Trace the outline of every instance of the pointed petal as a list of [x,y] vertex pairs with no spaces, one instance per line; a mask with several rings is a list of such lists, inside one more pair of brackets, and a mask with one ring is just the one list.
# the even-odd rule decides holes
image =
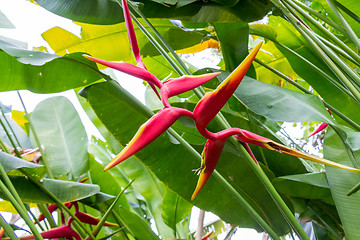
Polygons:
[[221,154],[227,139],[227,138],[219,138],[215,140],[207,140],[207,141],[203,150],[202,155],[202,159],[200,175],[197,184],[196,188],[193,193],[191,199],[192,200],[194,199],[203,187],[210,177],[214,170],[216,166]]
[[256,158],[248,144],[244,142],[240,142],[243,146],[245,149],[249,154],[255,162],[258,166],[258,162]]
[[210,237],[213,232],[212,230],[211,232],[210,232],[204,236],[201,240],[206,240]]
[[84,54],[83,57],[84,57],[90,60],[106,66],[112,68],[130,75],[136,77],[153,84],[160,88],[162,87],[162,82],[147,70],[126,62],[114,62],[98,59]]
[[[47,207],[49,208],[47,208],[50,213],[50,214],[59,208],[57,206],[56,204],[52,204]],[[45,219],[45,216],[43,214],[42,212],[38,218],[38,220],[39,222]]]
[[131,47],[134,54],[135,59],[138,64],[138,66],[146,69],[145,66],[142,61],[138,45],[134,29],[126,0],[122,0],[122,4],[125,22],[126,23],[127,31]]
[[328,125],[327,123],[322,123],[316,130],[312,132],[309,136],[310,137],[320,132],[325,129]]
[[208,74],[199,75],[187,76],[183,76],[179,78],[173,79],[168,79],[170,80],[163,82],[164,86],[161,91],[166,91],[168,97],[171,97],[185,92],[193,89],[205,83],[220,74],[221,73],[210,73]]
[[259,43],[250,53],[244,60],[213,92],[207,94],[199,101],[194,110],[194,115],[196,119],[196,123],[198,128],[205,128],[221,109],[226,103],[233,94],[245,75],[261,46]]
[[192,113],[184,109],[172,107],[162,109],[153,116],[145,123],[141,126],[133,138],[128,144],[104,169],[105,171],[111,168],[133,155],[152,142],[163,133],[181,116],[187,116],[192,117]]
[[253,133],[248,131],[239,129],[239,133],[235,137],[240,141],[252,144],[272,150],[290,155],[308,160],[326,165],[346,170],[353,172],[360,173],[360,169],[358,169],[347,166],[321,158],[316,156],[301,152],[278,143],[266,138]]
[[[100,219],[94,217],[88,214],[81,212],[76,212],[75,215],[81,222],[92,225],[97,225],[100,221]],[[108,222],[106,222],[105,221],[104,226],[110,226],[117,227],[120,225]]]
[[1,227],[0,230],[0,238],[1,240],[4,234],[4,228]]

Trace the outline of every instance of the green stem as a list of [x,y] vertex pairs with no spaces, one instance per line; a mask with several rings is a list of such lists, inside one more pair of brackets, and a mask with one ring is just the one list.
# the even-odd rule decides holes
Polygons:
[[[21,155],[17,149],[17,147],[12,138],[5,125],[1,119],[0,117],[0,124],[4,130],[10,142],[14,149],[14,151],[17,157],[20,158],[21,158]],[[3,116],[5,117],[4,114]]]
[[47,208],[44,204],[38,204],[38,207],[40,211],[48,221],[49,223],[51,228],[56,228],[57,226],[54,220],[53,219],[51,214]]
[[35,129],[34,125],[33,125],[29,115],[19,91],[17,91],[17,93],[22,105],[28,121],[29,123],[30,128],[32,132],[38,148],[41,154],[42,159],[47,170],[49,177],[50,178],[54,179],[54,176],[51,170],[48,162],[42,147],[38,136]]
[[15,138],[15,140],[18,145],[18,148],[19,146],[22,150],[22,147],[13,129],[10,124],[1,108],[0,106],[0,110],[2,113],[2,115],[4,119],[12,133],[14,138]]
[[342,33],[346,36],[348,36],[346,31],[340,26],[331,20],[322,15],[318,12],[310,7],[309,7],[303,3],[297,0],[293,0],[293,2],[310,13],[311,14],[315,16],[320,19],[326,23],[330,26]]
[[4,228],[4,230],[7,235],[11,240],[15,240],[19,239],[14,233],[14,231],[11,226],[7,223],[1,214],[0,215],[0,226]]
[[339,21],[340,21],[344,28],[347,33],[357,48],[358,49],[360,50],[360,41],[359,39],[353,30],[350,26],[337,8],[334,0],[327,0],[328,3],[337,17]]
[[46,231],[45,230],[41,225],[37,218],[36,217],[31,211],[31,209],[29,205],[28,204],[24,204],[26,209],[27,209],[27,211],[31,216],[42,231]]
[[[32,233],[36,238],[41,240],[43,239],[39,232],[37,230],[34,224],[30,218],[29,217],[25,208],[22,204],[22,202],[18,202],[9,190],[1,180],[0,183],[0,188],[2,192],[11,203],[23,219],[30,229]],[[2,166],[0,166],[1,175],[3,176],[4,170]],[[6,173],[5,174],[7,177]]]
[[332,33],[321,25],[320,23],[313,18],[307,13],[303,10],[297,5],[293,2],[298,2],[296,1],[284,0],[290,5],[312,24],[318,29],[326,36],[335,43],[348,54],[354,59],[355,64],[359,65],[360,60],[360,56],[357,54],[350,48]]
[[[294,26],[307,41],[313,48],[318,55],[329,67],[347,87],[360,103],[360,94],[357,88],[353,85],[352,81],[356,81],[354,83],[360,85],[360,76],[353,71],[355,70],[352,69],[340,58],[328,47],[321,41],[316,37],[315,33],[302,24],[301,19],[295,17],[294,9],[293,9],[287,3],[283,3],[290,9],[285,13],[287,17]],[[342,69],[350,76],[350,80],[336,65],[337,63]]]
[[117,196],[112,203],[105,213],[102,217],[98,224],[97,224],[92,232],[92,233],[96,237],[99,232],[104,224],[107,218],[113,210],[115,206],[115,205],[125,191],[135,180],[134,178],[133,180],[128,183]]
[[[349,80],[335,64],[331,60],[323,51],[317,44],[317,41],[319,44],[319,41],[307,28],[302,25],[301,20],[299,22],[299,19],[295,18],[291,12],[279,1],[281,0],[271,0],[274,5],[278,7],[286,16],[293,25],[300,33],[306,40],[318,55],[328,66],[334,73],[339,79],[341,81],[345,84],[357,100],[359,103],[360,101],[360,94],[357,90]],[[322,42],[320,44],[324,45]],[[325,48],[327,48],[326,45]]]
[[[255,61],[272,72],[276,74],[300,90],[307,94],[311,94],[314,95],[314,94],[299,84],[294,81],[290,78],[284,74],[258,59],[255,59]],[[360,126],[355,122],[339,111],[334,107],[326,102],[322,100],[321,100],[326,107],[330,110],[332,111],[332,113],[337,115],[351,126],[360,131]]]

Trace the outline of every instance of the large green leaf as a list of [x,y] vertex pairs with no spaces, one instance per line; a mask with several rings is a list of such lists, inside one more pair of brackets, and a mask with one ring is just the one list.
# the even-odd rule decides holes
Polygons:
[[80,175],[88,170],[87,153],[87,145],[88,141],[86,133],[79,116],[73,105],[67,98],[61,96],[46,99],[38,104],[31,115],[31,120],[35,128],[36,133],[39,138],[40,142],[45,148],[45,155],[49,165],[50,169],[55,176],[61,176],[70,173],[69,177],[78,180]]
[[248,54],[249,27],[247,23],[218,23],[214,24],[217,35],[220,41],[221,48],[226,67],[226,70],[233,71],[245,58]]
[[316,96],[297,92],[261,82],[247,77],[245,77],[239,87],[235,92],[235,96],[239,98],[247,106],[253,111],[270,119],[278,121],[295,122],[325,122],[335,124],[334,120],[326,110],[320,99]]
[[70,54],[63,57],[57,55],[40,52],[26,50],[1,40],[0,41],[0,60],[1,64],[0,73],[1,77],[0,84],[0,91],[4,91],[26,89],[35,92],[43,93],[58,92],[81,86],[87,85],[101,78],[94,62],[92,62],[82,57],[80,53]]
[[[356,122],[360,122],[360,116],[359,112],[360,108],[358,104],[326,79],[320,74],[297,57],[276,44],[279,49],[289,61],[293,70],[314,88],[324,100],[336,108],[341,110],[342,113]],[[291,24],[282,18],[272,16],[269,20],[269,24],[276,32],[277,36],[276,40],[293,50],[335,79],[336,78],[327,66],[312,50],[307,44],[306,42],[295,29]],[[341,119],[337,119],[340,123],[344,123]]]
[[[189,201],[191,195],[194,190],[198,177],[194,175],[191,170],[199,167],[200,161],[199,155],[194,155],[182,144],[173,144],[169,139],[168,135],[165,133],[151,144],[142,150],[136,155],[156,177],[184,199]],[[91,105],[98,116],[113,135],[122,144],[126,144],[131,138],[141,124],[147,120],[150,115],[148,110],[135,99],[116,84],[109,82],[110,83],[97,84],[90,87],[88,91],[88,98]],[[220,160],[217,168],[229,182],[233,183],[236,190],[240,192],[249,203],[266,219],[272,219],[269,223],[279,234],[283,234],[287,232],[288,228],[272,199],[262,185],[250,168],[247,162],[229,145],[225,149]],[[236,200],[224,185],[222,185],[216,177],[212,177],[194,201],[195,205],[203,209],[213,212],[226,221],[245,227],[253,227],[260,230],[258,226],[246,211]]]
[[[351,240],[360,238],[360,231],[359,227],[360,221],[359,217],[360,213],[360,209],[359,205],[360,197],[359,193],[352,194],[351,196],[347,196],[347,193],[356,185],[360,182],[360,175],[355,173],[330,167],[326,167],[326,174],[334,201],[343,225],[347,239]],[[324,144],[324,157],[345,165],[353,166],[351,158],[359,159],[359,152],[352,153],[347,147],[339,136],[331,129],[329,129],[326,134]]]
[[[62,202],[70,202],[79,200],[93,195],[99,192],[99,186],[91,184],[79,183],[69,181],[65,181],[49,179],[44,178],[40,182],[46,189],[52,193]],[[15,188],[19,194],[24,203],[55,203],[52,199],[35,184],[27,178],[21,177],[11,177],[11,180]],[[3,195],[4,199],[6,199]]]
[[44,166],[26,161],[26,160],[21,159],[8,154],[0,151],[0,164],[9,175],[19,176],[23,176],[23,174],[19,170],[25,171],[28,174],[32,176],[37,179],[40,179],[44,177],[46,173],[46,170]]
[[[159,18],[178,19],[196,22],[224,22],[245,21],[249,22],[260,19],[271,10],[272,5],[268,1],[254,0],[216,0],[207,2],[195,0],[143,0],[138,3],[141,10],[147,18]],[[115,1],[109,0],[100,1],[98,0],[61,0],[35,0],[39,5],[56,14],[70,19],[76,21],[97,24],[115,24],[123,21],[123,15],[122,10]]]
[[293,197],[298,197],[310,199],[331,199],[331,195],[328,183],[326,177],[325,172],[321,172],[317,173],[312,173],[296,175],[291,175],[279,177],[273,180],[273,184],[280,192]]

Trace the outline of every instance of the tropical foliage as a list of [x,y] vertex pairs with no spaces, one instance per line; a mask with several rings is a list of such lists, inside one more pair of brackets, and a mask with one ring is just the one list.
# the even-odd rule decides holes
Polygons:
[[[166,0],[112,1],[80,0],[35,0],[36,4],[56,14],[72,20],[82,28],[80,37],[56,26],[41,35],[52,49],[41,47],[28,51],[10,38],[0,39],[0,91],[27,90],[37,93],[53,93],[74,89],[83,109],[101,134],[101,138],[89,137],[76,109],[66,97],[53,97],[40,102],[32,112],[28,112],[19,92],[24,109],[23,113],[0,103],[0,198],[0,211],[19,215],[25,222],[25,228],[0,216],[0,237],[12,239],[33,239],[54,238],[79,239],[220,239],[219,234],[226,231],[222,238],[231,239],[237,228],[252,228],[272,239],[291,237],[301,239],[360,239],[360,192],[359,158],[360,140],[360,57],[359,24],[360,8],[356,0],[255,0],[174,1]],[[134,97],[117,82],[116,76],[106,67],[139,78],[146,84],[145,104]],[[222,55],[217,68],[197,69],[185,60],[184,54],[194,54],[213,47],[213,55]],[[195,236],[189,225],[191,211],[194,206],[217,215],[222,219],[208,226],[200,225]],[[317,157],[312,155],[286,132],[284,126],[289,123],[303,125],[303,141],[320,143]],[[14,27],[4,14],[0,13],[2,29]]]

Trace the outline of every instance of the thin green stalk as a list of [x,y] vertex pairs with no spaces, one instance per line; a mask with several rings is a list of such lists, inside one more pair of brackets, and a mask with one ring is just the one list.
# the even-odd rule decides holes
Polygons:
[[11,240],[15,240],[19,239],[14,233],[14,231],[11,226],[7,223],[1,214],[0,215],[0,226],[5,229],[4,230],[7,235]]
[[1,108],[0,106],[0,110],[5,121],[12,133],[14,138],[15,138],[15,140],[19,148],[20,147],[22,150],[22,147],[13,129],[10,124]]
[[[103,226],[107,218],[113,210],[115,206],[115,205],[125,191],[135,180],[134,178],[133,180],[128,183],[117,196],[112,203],[105,213],[102,217],[98,224],[97,224],[92,232],[93,235],[96,236],[98,236],[97,235]],[[87,239],[89,239],[88,237]]]
[[335,43],[352,58],[354,59],[356,65],[357,64],[358,65],[360,61],[360,56],[357,54],[350,48],[327,29],[323,27],[320,23],[313,18],[301,8],[293,2],[298,2],[295,0],[296,1],[284,0],[295,9],[306,19],[318,29],[331,40]]
[[[37,230],[32,220],[30,219],[24,206],[20,205],[23,203],[18,202],[9,190],[1,180],[0,183],[0,189],[2,192],[11,203],[25,222],[28,226],[30,229],[32,233],[36,238],[41,240],[43,239],[39,232]],[[3,176],[3,171],[1,171],[1,175]],[[0,168],[1,169],[3,169],[2,165]]]
[[[258,59],[255,59],[255,61],[266,68],[272,72],[276,74],[297,88],[305,93],[314,95],[314,94],[299,84],[294,81],[290,78],[281,72],[276,69],[275,69]],[[359,125],[355,122],[339,111],[334,107],[326,102],[320,99],[327,108],[332,111],[332,113],[338,116],[346,122],[351,126],[355,128],[356,130],[360,131],[360,125]]]
[[340,55],[344,57],[348,60],[352,62],[354,64],[358,66],[360,66],[360,63],[358,62],[351,56],[341,48],[337,46],[328,40],[317,34],[316,33],[317,38],[318,38],[323,42],[335,52]]
[[49,223],[51,228],[56,228],[57,226],[57,225],[53,219],[51,214],[47,208],[44,204],[38,204],[38,207],[40,211],[48,221]]
[[342,15],[338,10],[336,6],[336,4],[334,0],[327,0],[328,3],[337,17],[339,21],[340,21],[344,28],[347,33],[357,48],[360,50],[360,41],[359,39],[353,30]]
[[31,216],[42,231],[46,231],[45,230],[41,225],[37,218],[36,217],[32,212],[30,206],[28,204],[24,204],[27,211]]
[[322,15],[318,12],[310,7],[309,7],[303,3],[297,0],[293,0],[293,2],[310,13],[311,14],[315,16],[320,19],[327,24],[345,35],[346,36],[348,36],[346,31],[340,26],[328,18]]
[[36,143],[39,150],[41,154],[42,159],[47,170],[49,177],[50,178],[54,179],[54,176],[51,170],[48,162],[42,147],[38,136],[35,129],[34,125],[33,125],[29,115],[19,91],[17,91],[17,93],[22,105],[28,121],[29,123],[30,128],[32,132]]
[[[354,83],[360,85],[360,76],[355,73],[353,69],[352,69],[328,47],[321,41],[317,38],[313,31],[311,31],[301,23],[300,19],[295,17],[296,15],[290,5],[284,2],[284,3],[288,8],[286,12],[284,12],[286,16],[294,26],[307,41],[312,47],[318,55],[329,67],[347,87],[360,103],[360,94],[357,88],[353,84],[351,81],[352,80],[356,82]],[[348,78],[344,74],[336,65],[337,64],[352,78]],[[324,50],[326,53],[325,55]]]
[[0,117],[0,124],[4,130],[10,142],[14,149],[14,151],[17,157],[21,158],[21,155],[17,149],[17,147],[14,142],[12,138],[5,125],[1,119]]
[[357,100],[359,103],[360,101],[360,94],[350,81],[336,65],[331,60],[323,51],[317,44],[315,41],[319,42],[317,38],[314,38],[314,35],[298,21],[300,19],[295,18],[291,12],[281,3],[280,4],[280,0],[271,0],[285,15],[293,25],[307,41],[314,50],[318,55],[328,66],[340,80],[341,81],[345,84]]

